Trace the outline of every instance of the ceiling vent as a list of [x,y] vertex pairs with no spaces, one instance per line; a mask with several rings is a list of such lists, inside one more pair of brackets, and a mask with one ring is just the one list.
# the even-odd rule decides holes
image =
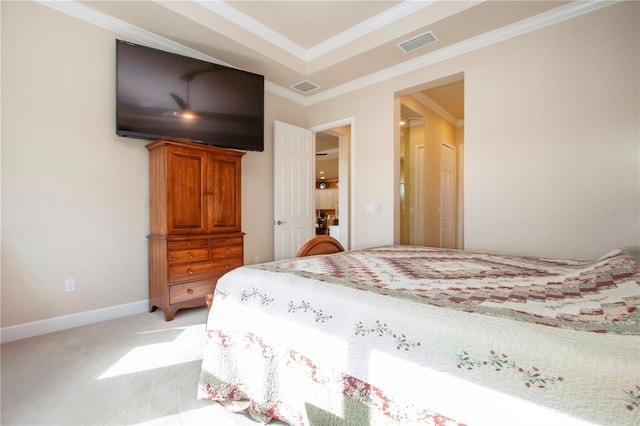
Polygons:
[[428,32],[398,44],[398,47],[406,53],[408,53],[437,41],[437,39],[431,31]]
[[319,88],[320,87],[308,81],[302,81],[292,86],[293,88],[302,93],[308,93],[315,90]]

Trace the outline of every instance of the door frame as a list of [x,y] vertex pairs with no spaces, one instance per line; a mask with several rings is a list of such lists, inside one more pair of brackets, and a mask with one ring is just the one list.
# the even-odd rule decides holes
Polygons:
[[[348,148],[348,163],[346,180],[341,174],[340,178],[339,195],[339,200],[343,199],[343,191],[346,191],[346,208],[340,207],[340,232],[346,232],[346,238],[339,238],[347,251],[354,246],[352,239],[354,234],[351,231],[351,219],[354,208],[354,200],[352,194],[352,189],[354,186],[354,178],[353,180],[355,165],[354,159],[355,129],[355,118],[353,116],[331,122],[313,126],[309,129],[312,131],[315,145],[315,134],[321,132],[326,132],[338,127],[346,126],[350,126],[350,140]],[[345,143],[344,139],[340,137],[339,144]],[[341,150],[341,145],[338,150]]]

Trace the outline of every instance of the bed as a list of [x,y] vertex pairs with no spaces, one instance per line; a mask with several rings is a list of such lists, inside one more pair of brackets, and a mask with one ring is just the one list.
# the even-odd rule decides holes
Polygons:
[[198,389],[199,399],[218,401],[238,410],[246,409],[256,419],[266,423],[273,419],[292,425],[390,425],[394,424],[469,425],[570,425],[575,424],[640,425],[640,278],[637,247],[615,250],[594,261],[526,257],[412,246],[393,245],[283,260],[235,269],[219,279],[207,321],[207,337]]

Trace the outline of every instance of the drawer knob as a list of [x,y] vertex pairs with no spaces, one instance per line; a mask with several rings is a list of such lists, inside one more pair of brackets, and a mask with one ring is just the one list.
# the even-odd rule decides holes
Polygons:
[[225,266],[228,271],[231,267],[229,264],[226,264]]
[[230,253],[229,249],[226,249],[226,252],[224,253],[229,254]]
[[187,257],[189,258],[193,258],[193,254],[190,252],[188,252]]
[[191,241],[187,241],[187,246],[191,247],[192,244]]
[[188,288],[187,291],[187,293],[192,294],[193,294],[194,290],[190,288]]
[[193,274],[193,270],[192,269],[188,269],[187,272],[190,276],[191,275]]

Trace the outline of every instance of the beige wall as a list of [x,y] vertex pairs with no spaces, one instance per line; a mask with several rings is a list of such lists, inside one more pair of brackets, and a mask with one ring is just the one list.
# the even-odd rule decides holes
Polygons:
[[[617,247],[640,243],[639,108],[639,2],[624,2],[476,51],[310,107],[311,125],[352,115],[357,129],[353,142],[354,241],[356,248],[394,242],[394,229],[399,228],[390,214],[398,198],[393,187],[399,159],[394,150],[394,120],[390,117],[392,97],[413,92],[428,82],[463,73],[465,78],[465,103],[464,237],[466,249],[533,255],[595,258]],[[383,202],[383,214],[367,214],[364,206],[372,200]]]
[[[264,153],[248,153],[243,160],[243,228],[246,233],[245,262],[270,260],[273,255],[272,218],[272,128],[275,118],[307,128],[354,117],[354,138],[352,142],[352,248],[391,243],[398,234],[397,214],[398,186],[397,98],[424,83],[464,71],[466,92],[465,133],[465,248],[550,256],[595,257],[615,247],[638,243],[639,174],[638,75],[638,2],[625,2],[456,58],[305,108],[267,93],[266,100],[266,148]],[[114,130],[114,39],[119,36],[31,2],[2,2],[2,112],[2,193],[2,327],[140,301],[147,298],[148,166],[144,141],[118,138]],[[77,278],[77,292],[64,293],[64,278]],[[380,214],[365,213],[367,203],[381,203]]]
[[[473,65],[465,73],[467,109],[465,120],[465,246],[469,249],[482,249],[548,256],[568,256],[592,258],[624,245],[640,244],[640,178],[639,85],[640,43],[639,2],[623,2],[599,11],[506,42],[468,56]],[[611,216],[611,211],[625,212],[621,217]]]
[[[144,141],[115,136],[115,39],[122,37],[32,2],[2,2],[2,134],[2,220],[1,323],[2,327],[146,300],[148,296],[147,236],[149,229],[148,184],[148,156]],[[304,127],[308,125],[304,108],[266,92],[265,101],[265,152],[248,152],[243,158],[243,230],[246,234],[245,264],[273,259],[272,213],[273,149],[273,121],[277,119]],[[77,292],[64,293],[65,278],[76,278]]]
[[[397,120],[394,116],[395,107],[394,94],[382,85],[357,91],[308,108],[311,127],[344,119],[350,116],[354,118],[354,138],[351,142],[351,202],[350,206],[351,228],[351,248],[356,249],[381,244],[388,244],[394,241],[395,226],[394,221],[395,209],[394,196],[398,191],[396,182],[399,178],[399,161],[394,161],[399,155],[399,141],[394,144]],[[380,204],[382,208],[380,213],[366,213],[366,204]]]
[[[2,2],[2,327],[15,324],[147,299],[146,236],[148,230],[148,161],[144,142],[116,137],[114,121],[114,35],[29,2]],[[65,278],[76,278],[77,292],[64,293]]]

